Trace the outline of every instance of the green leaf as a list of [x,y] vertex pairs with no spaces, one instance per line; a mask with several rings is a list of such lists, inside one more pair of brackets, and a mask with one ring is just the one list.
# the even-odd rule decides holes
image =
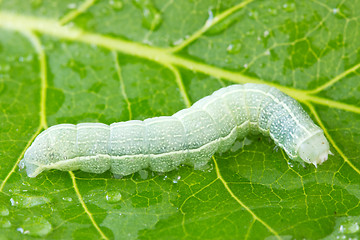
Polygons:
[[[82,1],[0,0],[0,239],[42,238],[51,239],[268,239],[333,239],[359,236],[360,196],[360,86],[359,1],[226,1],[204,0],[181,1],[147,0],[86,0]],[[252,136],[236,142],[231,151],[213,156],[208,170],[197,171],[182,165],[176,170],[162,174],[145,170],[120,179],[114,178],[110,172],[97,175],[79,171],[71,172],[49,171],[31,179],[17,167],[26,149],[40,132],[49,126],[62,123],[98,122],[109,123],[173,114],[223,86],[245,82],[264,83],[275,86],[301,102],[314,121],[324,129],[334,156],[317,168],[291,161],[281,149],[274,149],[275,144],[266,137]]]

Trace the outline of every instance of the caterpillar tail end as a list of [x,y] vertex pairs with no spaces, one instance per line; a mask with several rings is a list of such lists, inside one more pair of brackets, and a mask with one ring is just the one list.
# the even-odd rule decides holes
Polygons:
[[301,159],[306,162],[312,164],[316,167],[326,161],[327,161],[329,153],[330,154],[332,154],[329,148],[329,144],[323,133],[324,132],[320,132],[316,134],[307,139],[299,145],[298,153]]

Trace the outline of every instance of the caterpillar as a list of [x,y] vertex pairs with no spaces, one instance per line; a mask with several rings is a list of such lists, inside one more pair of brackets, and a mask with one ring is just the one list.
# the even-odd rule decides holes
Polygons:
[[202,98],[189,108],[181,110],[171,116],[166,116],[150,118],[143,121],[135,120],[113,123],[109,125],[98,123],[61,124],[50,127],[38,135],[32,144],[26,151],[19,167],[25,167],[28,177],[35,177],[45,170],[54,169],[65,171],[80,170],[93,173],[102,173],[110,169],[112,173],[125,176],[145,168],[149,168],[154,171],[163,172],[171,171],[181,164],[191,165],[196,169],[201,169],[215,152],[223,152],[228,150],[237,138],[242,138],[249,134],[262,134],[271,137],[277,145],[281,147],[291,159],[316,165],[326,161],[330,152],[328,142],[321,128],[316,125],[306,113],[298,102],[276,88],[261,84],[232,85],[215,91],[212,95]]

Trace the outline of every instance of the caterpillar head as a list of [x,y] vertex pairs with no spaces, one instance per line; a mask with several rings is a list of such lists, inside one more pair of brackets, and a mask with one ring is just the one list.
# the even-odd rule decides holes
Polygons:
[[307,139],[301,143],[298,149],[298,153],[301,159],[306,162],[312,164],[316,167],[324,162],[328,159],[328,154],[332,154],[329,149],[329,144],[323,133],[324,132],[320,132],[316,134]]
[[[43,171],[42,166],[43,165],[42,160],[47,158],[47,156],[45,156],[46,150],[45,151],[43,142],[41,138],[37,138],[27,150],[24,155],[24,158],[20,161],[19,166],[20,170],[21,169],[25,168],[27,173],[29,177],[35,177]],[[46,146],[47,148],[47,143]]]
[[43,132],[36,138],[32,144],[27,150],[24,155],[24,157],[19,164],[19,169],[26,168],[27,176],[31,177],[35,177],[43,171],[48,169],[48,165],[49,166],[67,158],[74,155],[76,144],[74,144],[76,137],[76,133],[74,125],[68,124],[63,124],[59,125],[53,126]]

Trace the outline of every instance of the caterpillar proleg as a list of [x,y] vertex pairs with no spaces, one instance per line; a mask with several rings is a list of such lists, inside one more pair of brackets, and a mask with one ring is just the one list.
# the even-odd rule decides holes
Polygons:
[[262,134],[271,137],[277,145],[284,149],[288,156],[292,159],[302,162],[310,163],[316,166],[327,160],[329,152],[329,144],[321,128],[314,124],[298,102],[274,87],[258,84],[246,84],[242,85],[232,85],[216,91],[211,95],[203,98],[198,101],[189,108],[180,111],[171,116],[166,116],[150,118],[143,121],[136,120],[114,123],[110,125],[99,123],[61,124],[50,127],[41,133],[26,151],[20,166],[25,167],[29,177],[35,177],[43,171],[51,169],[70,171],[79,169],[86,172],[101,173],[109,170],[115,174],[128,175],[148,167],[152,170],[162,172],[171,171],[181,164],[193,165],[196,170],[203,167],[214,153],[227,151],[232,145],[236,138],[242,138],[249,134]]

